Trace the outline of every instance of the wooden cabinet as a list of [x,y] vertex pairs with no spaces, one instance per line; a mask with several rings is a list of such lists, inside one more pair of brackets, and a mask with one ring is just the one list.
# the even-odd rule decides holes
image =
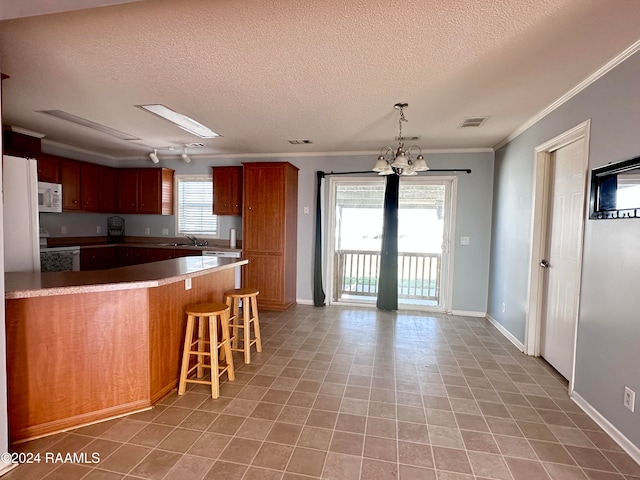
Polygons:
[[116,265],[116,247],[112,246],[103,246],[99,247],[82,247],[80,251],[80,267],[81,271],[99,270],[114,268]]
[[225,215],[238,216],[242,214],[242,167],[230,166],[228,167],[212,167],[213,201],[213,214],[218,215]]
[[3,154],[21,157],[37,158],[41,151],[41,138],[17,132],[12,130],[10,126],[6,128],[3,128],[3,140],[2,144],[3,150]]
[[60,169],[62,189],[62,198],[63,210],[68,211],[75,211],[81,209],[81,162],[71,160],[63,159],[60,162]]
[[181,248],[183,249],[175,249],[174,252],[174,258],[178,258],[188,256],[199,256],[203,255],[201,250],[191,249]]
[[175,249],[167,248],[149,248],[148,258],[149,262],[153,262],[166,260],[170,259],[177,258]]
[[118,171],[114,168],[103,166],[98,166],[98,179],[99,183],[98,188],[98,196],[99,200],[98,211],[106,213],[118,212]]
[[139,190],[138,199],[139,203],[138,208],[138,213],[147,214],[173,215],[173,183],[174,171],[166,168],[160,169],[139,169],[139,175],[138,184]]
[[253,162],[243,164],[243,256],[249,260],[243,276],[243,286],[260,289],[258,299],[259,307],[268,310],[285,310],[295,304],[296,296],[297,217],[297,200],[298,168],[287,162]]
[[98,211],[99,201],[99,168],[97,164],[82,162],[80,169],[81,175],[80,179],[81,203],[81,209],[85,211]]
[[37,165],[38,181],[54,183],[60,183],[60,157],[42,153],[37,155]]
[[162,168],[151,168],[149,169],[122,169],[118,170],[119,188],[118,204],[120,213],[131,213],[173,215],[173,170]]
[[138,213],[138,176],[137,169],[119,169],[117,174],[119,191],[118,196],[118,211],[121,213]]
[[128,266],[141,264],[149,262],[149,249],[144,247],[135,247],[117,246],[117,266]]

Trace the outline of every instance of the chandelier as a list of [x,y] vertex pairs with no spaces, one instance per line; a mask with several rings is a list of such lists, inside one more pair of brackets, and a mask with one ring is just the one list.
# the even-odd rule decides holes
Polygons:
[[430,170],[429,169],[419,147],[415,145],[405,149],[404,144],[404,138],[402,135],[402,123],[407,121],[404,114],[404,108],[408,107],[408,103],[396,103],[394,107],[400,110],[399,127],[399,134],[397,138],[399,142],[397,149],[387,146],[383,147],[373,169],[379,175],[389,175],[394,173],[398,175],[408,176],[417,175],[417,172]]

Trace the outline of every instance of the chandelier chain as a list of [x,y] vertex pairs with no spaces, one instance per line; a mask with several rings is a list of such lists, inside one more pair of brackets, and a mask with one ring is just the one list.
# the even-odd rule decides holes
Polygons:
[[402,123],[407,121],[405,117],[403,107],[400,107],[399,129],[399,141],[401,141],[403,140],[402,129]]

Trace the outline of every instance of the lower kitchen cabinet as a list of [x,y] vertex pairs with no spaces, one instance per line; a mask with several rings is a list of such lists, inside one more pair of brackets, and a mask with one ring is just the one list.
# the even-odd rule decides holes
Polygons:
[[116,246],[108,246],[106,247],[82,247],[80,251],[80,267],[81,271],[102,270],[116,267]]
[[177,258],[175,249],[165,248],[149,248],[148,259],[149,262],[153,262],[166,260],[170,259]]
[[173,251],[175,252],[175,258],[176,258],[188,256],[201,256],[203,251],[199,250],[179,249],[177,249]]
[[128,266],[146,263],[149,262],[149,248],[141,247],[135,247],[117,246],[117,265],[122,267],[123,266]]
[[[245,254],[244,257],[250,261],[244,268],[243,277],[248,288],[258,288],[260,293],[258,297],[259,301],[259,308],[267,310],[281,310],[286,309],[295,303],[295,299],[286,298],[285,291],[285,260],[283,256],[279,255],[259,255]],[[268,281],[262,281],[258,283],[255,279],[268,279]],[[295,282],[295,275],[291,277]]]

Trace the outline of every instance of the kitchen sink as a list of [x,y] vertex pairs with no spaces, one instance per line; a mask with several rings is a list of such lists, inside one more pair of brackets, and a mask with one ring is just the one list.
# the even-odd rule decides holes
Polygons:
[[156,244],[159,246],[164,246],[185,247],[204,247],[208,245],[205,243],[200,243],[196,244],[190,243],[164,243],[160,244]]

